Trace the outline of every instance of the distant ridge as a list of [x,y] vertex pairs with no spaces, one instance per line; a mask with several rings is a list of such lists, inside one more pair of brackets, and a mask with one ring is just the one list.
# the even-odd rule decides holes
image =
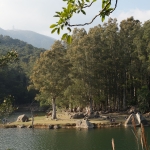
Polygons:
[[1,28],[0,29],[0,34],[2,35],[6,35],[12,37],[14,39],[18,39],[28,43],[29,44],[33,45],[35,47],[39,48],[43,48],[49,50],[50,48],[53,44],[55,40],[56,39],[51,38],[51,37],[40,34],[32,31],[24,30],[5,30]]

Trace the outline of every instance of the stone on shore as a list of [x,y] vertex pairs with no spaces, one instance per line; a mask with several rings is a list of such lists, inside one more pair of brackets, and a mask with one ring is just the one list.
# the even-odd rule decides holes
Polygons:
[[90,122],[87,120],[78,120],[76,123],[76,127],[79,128],[94,128],[94,125]]
[[29,121],[29,118],[24,114],[19,116],[18,115],[17,122],[25,122]]
[[25,125],[18,125],[18,128],[25,128]]
[[53,129],[54,128],[55,129],[59,129],[61,127],[58,125],[54,125]]

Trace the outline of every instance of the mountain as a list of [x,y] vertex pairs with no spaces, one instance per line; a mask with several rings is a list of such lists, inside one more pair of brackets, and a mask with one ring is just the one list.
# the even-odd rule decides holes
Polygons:
[[40,54],[46,50],[47,49],[39,48],[35,47],[30,44],[27,44],[26,42],[16,39],[10,38],[12,37],[0,35],[0,58],[1,56],[1,55],[5,55],[8,51],[15,50],[18,54],[19,60],[18,65],[21,66],[21,67],[27,75],[30,75],[30,73],[32,70],[32,68],[37,58],[39,58]]
[[28,43],[29,44],[33,45],[35,47],[39,48],[43,48],[49,50],[50,48],[53,44],[55,40],[55,39],[52,38],[38,33],[32,31],[24,30],[5,30],[1,28],[0,29],[0,34],[2,35],[6,35],[12,37],[14,39],[18,39]]

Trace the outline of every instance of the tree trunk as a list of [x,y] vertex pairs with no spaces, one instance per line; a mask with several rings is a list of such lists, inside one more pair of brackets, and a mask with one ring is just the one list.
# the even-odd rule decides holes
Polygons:
[[123,89],[123,110],[127,109],[126,108],[126,97],[125,86]]
[[93,108],[92,106],[93,102],[91,96],[89,99],[89,115],[91,115],[93,111],[92,107]]
[[56,109],[55,98],[52,98],[52,110],[53,108],[52,113],[52,119],[56,119]]
[[126,108],[126,89],[127,83],[126,76],[126,72],[125,70],[124,76],[124,80],[125,86],[123,88],[123,110],[127,109]]

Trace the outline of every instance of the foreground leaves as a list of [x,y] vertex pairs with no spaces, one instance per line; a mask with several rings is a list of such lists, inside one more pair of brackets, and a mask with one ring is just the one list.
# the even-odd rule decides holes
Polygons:
[[53,16],[58,18],[58,21],[54,24],[53,24],[49,27],[52,28],[51,34],[57,31],[57,34],[60,34],[60,30],[63,30],[65,26],[66,27],[68,31],[68,33],[66,33],[63,35],[62,36],[62,40],[66,40],[69,43],[73,42],[72,41],[70,37],[71,29],[70,27],[77,26],[83,26],[91,24],[96,18],[96,17],[100,16],[103,23],[104,19],[105,21],[105,16],[108,16],[113,12],[117,5],[117,0],[116,1],[116,3],[115,8],[112,8],[111,5],[111,0],[102,0],[102,9],[101,7],[98,11],[98,14],[93,17],[89,23],[79,24],[70,24],[70,20],[73,16],[74,14],[78,14],[82,13],[82,14],[86,15],[86,11],[85,9],[92,6],[93,3],[97,1],[98,0],[77,0],[79,1],[73,0],[63,0],[64,2],[68,2],[67,3],[66,7],[64,7],[63,6],[62,11],[58,12],[57,10],[56,15]]

